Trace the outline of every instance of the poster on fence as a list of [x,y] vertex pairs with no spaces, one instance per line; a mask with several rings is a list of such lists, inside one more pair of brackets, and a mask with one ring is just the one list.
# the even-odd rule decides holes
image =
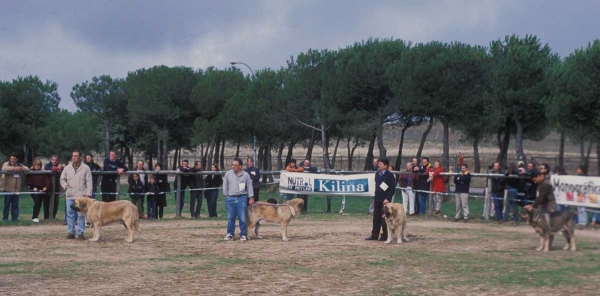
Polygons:
[[600,208],[600,177],[573,176],[557,175],[552,175],[551,180],[554,190],[555,197],[558,204],[580,206],[594,208]]
[[374,196],[375,188],[375,177],[374,173],[349,175],[344,176],[336,175],[305,173],[282,172],[280,178],[280,192],[288,194],[328,195],[364,196]]

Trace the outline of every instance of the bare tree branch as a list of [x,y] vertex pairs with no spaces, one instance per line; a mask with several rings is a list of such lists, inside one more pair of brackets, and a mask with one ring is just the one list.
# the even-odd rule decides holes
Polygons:
[[323,130],[318,128],[305,123],[298,119],[296,120],[301,124],[305,126],[321,132],[323,132]]

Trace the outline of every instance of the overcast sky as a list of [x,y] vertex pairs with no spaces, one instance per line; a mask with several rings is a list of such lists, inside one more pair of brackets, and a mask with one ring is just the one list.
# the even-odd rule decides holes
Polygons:
[[380,1],[338,0],[216,1],[114,1],[98,0],[92,1],[0,0],[0,80],[11,80],[19,76],[36,75],[43,80],[51,80],[58,83],[62,107],[74,111],[75,107],[69,95],[74,85],[105,73],[115,77],[126,77],[128,72],[157,65],[181,65],[197,68],[212,66],[220,68],[228,67],[231,60],[243,61],[255,70],[266,67],[279,68],[292,56],[310,49],[336,49],[370,37],[385,38],[393,37],[414,42],[425,42],[433,40],[458,41],[488,46],[489,42],[511,34],[534,34],[550,45],[554,52],[564,56],[600,37],[600,1],[593,0],[585,1],[494,1],[488,0],[458,1]]

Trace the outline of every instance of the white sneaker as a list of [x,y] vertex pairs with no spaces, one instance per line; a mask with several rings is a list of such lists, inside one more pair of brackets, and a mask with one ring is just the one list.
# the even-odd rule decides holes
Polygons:
[[243,235],[241,236],[240,237],[240,241],[247,241],[248,240],[247,236]]
[[227,234],[224,239],[224,240],[229,241],[233,239],[233,235],[231,234]]
[[37,218],[33,219],[32,218],[32,222],[37,223],[39,223],[39,219]]

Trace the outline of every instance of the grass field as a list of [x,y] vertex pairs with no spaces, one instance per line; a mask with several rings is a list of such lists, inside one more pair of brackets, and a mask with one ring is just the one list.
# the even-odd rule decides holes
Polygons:
[[[347,197],[345,215],[338,215],[340,197],[333,198],[333,214],[324,213],[326,206],[325,197],[310,197],[309,211],[292,222],[288,232],[290,242],[282,243],[279,225],[265,225],[260,229],[266,239],[241,242],[237,239],[227,242],[222,240],[225,233],[226,221],[222,198],[218,205],[219,217],[215,219],[174,218],[174,200],[171,194],[163,221],[141,220],[142,232],[131,245],[125,242],[126,232],[120,224],[104,228],[101,240],[97,243],[65,239],[67,232],[61,221],[43,221],[39,225],[31,223],[31,197],[23,196],[20,203],[22,216],[19,223],[6,222],[0,223],[0,295],[97,295],[145,295],[238,294],[281,294],[436,295],[568,295],[596,295],[600,288],[600,231],[587,230],[577,231],[577,252],[561,251],[565,239],[557,236],[552,252],[536,253],[537,236],[529,226],[500,225],[481,220],[481,202],[471,201],[473,215],[471,223],[452,223],[448,219],[429,217],[409,217],[408,228],[410,242],[390,245],[364,240],[371,228],[371,217],[366,215],[369,198]],[[443,214],[453,217],[454,203],[443,205]],[[261,200],[279,195],[262,191]],[[183,212],[185,217],[189,217],[187,204]],[[207,216],[204,205],[201,216]]]

